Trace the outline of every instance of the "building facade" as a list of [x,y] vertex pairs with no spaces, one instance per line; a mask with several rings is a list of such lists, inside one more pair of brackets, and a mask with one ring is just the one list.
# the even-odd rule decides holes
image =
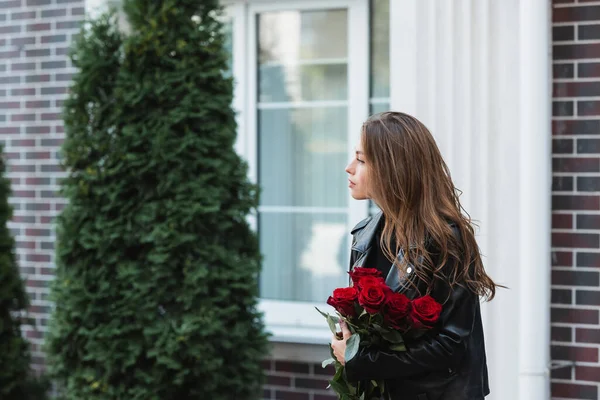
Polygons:
[[[359,137],[361,123],[372,113],[389,109],[405,111],[420,118],[433,133],[447,161],[467,212],[478,222],[477,235],[488,271],[496,281],[508,287],[483,306],[492,394],[489,399],[598,399],[600,391],[600,1],[566,0],[445,1],[433,0],[224,0],[236,90],[239,130],[237,150],[249,162],[251,179],[262,185],[263,194],[255,223],[265,259],[261,279],[261,305],[273,342],[273,353],[264,363],[268,376],[264,399],[322,400],[335,398],[325,389],[330,371],[321,369],[320,361],[328,356],[329,331],[314,306],[322,306],[332,288],[346,284],[350,227],[376,210],[370,203],[353,201],[348,197],[344,167]],[[37,325],[25,327],[25,334],[32,342],[35,366],[42,369],[45,357],[41,348],[49,316],[48,284],[54,276],[54,219],[66,202],[57,194],[62,176],[59,151],[64,135],[60,112],[74,72],[66,53],[87,11],[92,13],[110,0],[0,0],[0,139],[4,144],[13,190],[11,201],[16,213],[10,226],[16,238],[19,262],[32,300],[30,312]]]

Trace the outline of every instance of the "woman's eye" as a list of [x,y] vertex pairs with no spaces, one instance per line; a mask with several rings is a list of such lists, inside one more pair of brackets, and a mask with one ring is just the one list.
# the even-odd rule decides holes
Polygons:
[[364,163],[364,161],[360,159],[357,158],[356,160],[360,163]]

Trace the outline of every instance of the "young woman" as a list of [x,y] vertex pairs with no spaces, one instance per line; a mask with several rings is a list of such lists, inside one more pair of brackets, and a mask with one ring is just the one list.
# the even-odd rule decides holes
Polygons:
[[341,326],[343,339],[334,336],[331,344],[335,357],[344,365],[347,379],[353,381],[385,379],[386,398],[393,400],[482,400],[489,392],[483,330],[480,311],[480,297],[492,300],[497,286],[485,272],[470,218],[464,215],[448,169],[430,132],[414,117],[399,112],[385,112],[370,117],[363,125],[360,142],[356,148],[356,156],[346,168],[352,197],[358,200],[371,199],[382,209],[380,213],[361,222],[352,231],[351,268],[358,267],[378,268],[382,272],[388,286],[413,298],[428,294],[442,304],[442,312],[436,326],[414,342],[406,343],[407,352],[397,352],[376,348],[361,348],[351,360],[344,360],[346,340],[352,335],[345,324]]

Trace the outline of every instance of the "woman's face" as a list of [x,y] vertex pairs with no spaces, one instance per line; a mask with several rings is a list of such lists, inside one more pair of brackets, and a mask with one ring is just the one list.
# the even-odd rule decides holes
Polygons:
[[353,198],[357,200],[361,200],[368,199],[368,180],[367,175],[368,167],[368,160],[366,160],[363,152],[362,145],[359,143],[356,148],[355,158],[348,164],[345,170],[349,175],[348,177],[349,183],[350,193]]

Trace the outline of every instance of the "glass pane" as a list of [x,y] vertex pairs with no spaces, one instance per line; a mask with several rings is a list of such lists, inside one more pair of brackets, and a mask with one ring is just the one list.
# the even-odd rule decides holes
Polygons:
[[346,214],[318,214],[262,213],[259,217],[259,230],[261,251],[264,255],[262,272],[260,280],[262,298],[285,300],[324,302],[335,287],[347,286],[348,282],[347,270],[349,253]]
[[390,94],[390,86],[389,79],[390,75],[389,46],[389,0],[371,0],[371,74],[370,78],[371,86],[371,97],[387,98]]
[[259,63],[263,64],[268,62],[283,63],[296,62],[300,60],[330,59],[334,58],[343,59],[347,58],[347,10],[341,9],[339,10],[298,11],[273,12],[263,13],[258,16],[259,52]]
[[347,179],[344,169],[347,158],[347,107],[320,107],[322,108],[280,109],[259,110],[259,180],[261,187],[261,205],[274,206],[332,207],[347,207]]
[[276,64],[267,64],[259,67],[259,102],[286,102],[320,100],[347,100],[347,63],[339,64],[288,65]]
[[382,112],[387,111],[391,110],[390,109],[389,103],[375,103],[370,105],[370,115],[373,115]]

